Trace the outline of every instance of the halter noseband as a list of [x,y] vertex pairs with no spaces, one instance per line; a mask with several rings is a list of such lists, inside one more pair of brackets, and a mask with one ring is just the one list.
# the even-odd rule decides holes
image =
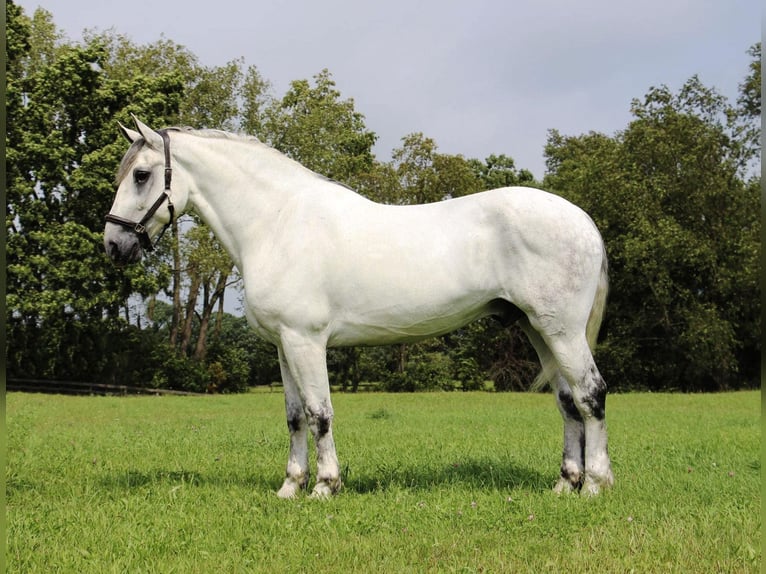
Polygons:
[[169,222],[165,224],[154,245],[158,244],[167,229],[171,226],[174,216],[174,206],[170,198],[172,174],[172,170],[170,160],[170,140],[166,130],[161,130],[157,132],[161,135],[163,141],[165,161],[165,184],[164,191],[155,202],[148,210],[140,221],[136,222],[114,215],[110,213],[105,217],[106,221],[120,225],[134,232],[137,236],[140,244],[143,249],[150,252],[154,250],[154,246],[151,241],[145,225],[150,220],[165,201],[167,201],[170,218]]

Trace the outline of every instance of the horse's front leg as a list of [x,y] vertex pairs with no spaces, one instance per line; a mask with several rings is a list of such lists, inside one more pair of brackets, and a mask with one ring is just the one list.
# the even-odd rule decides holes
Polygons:
[[308,425],[304,411],[303,402],[296,383],[289,369],[281,348],[279,348],[279,359],[285,397],[287,424],[290,435],[290,447],[284,483],[278,492],[279,498],[293,498],[302,489],[306,487],[310,475],[308,451]]
[[[332,407],[326,361],[326,346],[324,342],[290,332],[283,332],[281,339],[281,356],[301,401],[304,415],[303,419],[312,433],[317,451],[317,481],[312,493],[313,497],[327,497],[337,492],[341,488],[340,470],[333,437],[332,426],[334,412]],[[301,444],[305,444],[305,426],[304,435]],[[291,436],[299,437],[291,430]],[[293,453],[291,439],[291,458]],[[289,472],[285,484],[290,477]],[[296,421],[300,418],[295,416]]]

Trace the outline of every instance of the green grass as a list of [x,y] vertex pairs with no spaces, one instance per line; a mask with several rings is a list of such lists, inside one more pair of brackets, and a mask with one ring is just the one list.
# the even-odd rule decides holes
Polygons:
[[8,572],[138,573],[337,572],[758,572],[760,565],[760,392],[713,395],[632,394],[609,396],[607,416],[616,487],[597,499],[552,494],[560,460],[562,426],[551,395],[467,393],[396,395],[375,394],[335,395],[335,435],[344,475],[344,490],[330,501],[276,499],[287,455],[287,434],[281,393],[207,397],[80,398],[14,394],[7,395],[8,463],[7,476]]

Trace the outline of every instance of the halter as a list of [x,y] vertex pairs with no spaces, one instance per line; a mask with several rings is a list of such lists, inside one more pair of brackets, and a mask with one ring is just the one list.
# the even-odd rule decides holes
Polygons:
[[[143,249],[150,252],[154,250],[154,246],[158,244],[167,229],[171,226],[174,216],[174,206],[170,198],[172,174],[172,170],[170,160],[170,142],[168,134],[164,129],[157,132],[161,135],[163,141],[165,161],[165,184],[164,191],[150,208],[139,222],[135,222],[109,213],[105,218],[107,222],[118,224],[134,232],[137,236],[140,244]],[[153,246],[145,225],[150,220],[165,201],[167,201],[170,218],[169,222],[165,224]]]

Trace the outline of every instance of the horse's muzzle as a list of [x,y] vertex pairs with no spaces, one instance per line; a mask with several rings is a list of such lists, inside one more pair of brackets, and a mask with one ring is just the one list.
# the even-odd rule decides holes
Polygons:
[[116,266],[121,267],[139,262],[142,258],[143,252],[138,237],[132,234],[118,232],[113,235],[105,234],[104,244],[106,252],[109,257]]

